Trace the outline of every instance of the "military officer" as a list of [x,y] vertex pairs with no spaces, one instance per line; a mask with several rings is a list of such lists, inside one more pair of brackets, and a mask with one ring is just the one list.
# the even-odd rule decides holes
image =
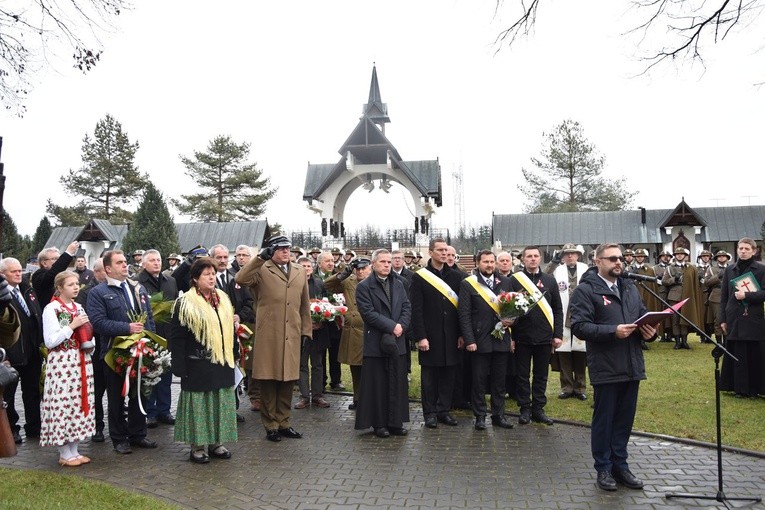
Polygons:
[[708,267],[705,274],[703,285],[707,293],[709,305],[708,306],[713,318],[713,328],[715,340],[719,343],[723,340],[723,332],[720,325],[720,314],[721,288],[725,270],[732,256],[723,250],[719,250],[714,256],[715,260]]
[[[662,283],[662,277],[672,257],[672,253],[668,250],[664,249],[659,256],[659,262],[654,267],[655,274],[658,279],[658,294],[663,301],[667,300],[668,287]],[[661,339],[660,342],[670,342],[671,332],[671,319],[667,318],[661,323],[657,325],[658,337]]]
[[[673,305],[687,298],[689,300],[680,312],[693,324],[699,325],[703,319],[703,308],[700,297],[701,295],[697,269],[694,265],[688,262],[689,250],[678,246],[674,251],[674,259],[665,269],[662,278],[662,284],[668,287],[667,301]],[[672,324],[672,333],[675,343],[674,350],[690,349],[687,340],[689,326],[685,321],[681,320],[677,314],[673,314],[671,318]]]

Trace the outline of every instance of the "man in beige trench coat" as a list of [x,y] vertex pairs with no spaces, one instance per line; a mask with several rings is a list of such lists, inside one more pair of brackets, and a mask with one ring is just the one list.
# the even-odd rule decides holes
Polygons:
[[297,438],[303,437],[290,426],[290,415],[294,382],[299,378],[301,342],[311,341],[312,329],[309,307],[309,294],[305,271],[300,265],[290,262],[290,242],[285,236],[275,235],[266,240],[260,254],[237,273],[236,282],[251,289],[254,300],[256,323],[252,375],[261,384],[261,418],[267,433],[267,440],[278,442],[282,437]]

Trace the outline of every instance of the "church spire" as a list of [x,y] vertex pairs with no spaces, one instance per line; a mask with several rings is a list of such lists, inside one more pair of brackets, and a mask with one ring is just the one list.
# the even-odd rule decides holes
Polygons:
[[368,103],[364,105],[363,115],[368,117],[384,131],[384,124],[390,122],[387,111],[387,104],[382,102],[375,64],[373,62],[373,68],[369,94]]

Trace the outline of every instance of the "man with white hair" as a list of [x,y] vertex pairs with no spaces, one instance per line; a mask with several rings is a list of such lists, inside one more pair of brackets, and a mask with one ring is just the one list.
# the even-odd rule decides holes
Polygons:
[[54,281],[57,274],[67,269],[72,262],[75,254],[79,248],[79,242],[75,241],[68,245],[65,253],[60,253],[57,247],[49,247],[42,250],[38,255],[38,263],[40,267],[31,277],[32,286],[43,307],[51,301],[54,293]]

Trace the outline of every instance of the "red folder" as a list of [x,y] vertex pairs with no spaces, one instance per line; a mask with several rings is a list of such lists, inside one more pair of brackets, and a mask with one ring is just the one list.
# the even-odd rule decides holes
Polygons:
[[689,298],[683,300],[662,311],[656,312],[648,312],[635,321],[638,326],[642,326],[644,324],[655,325],[674,314],[687,302]]

